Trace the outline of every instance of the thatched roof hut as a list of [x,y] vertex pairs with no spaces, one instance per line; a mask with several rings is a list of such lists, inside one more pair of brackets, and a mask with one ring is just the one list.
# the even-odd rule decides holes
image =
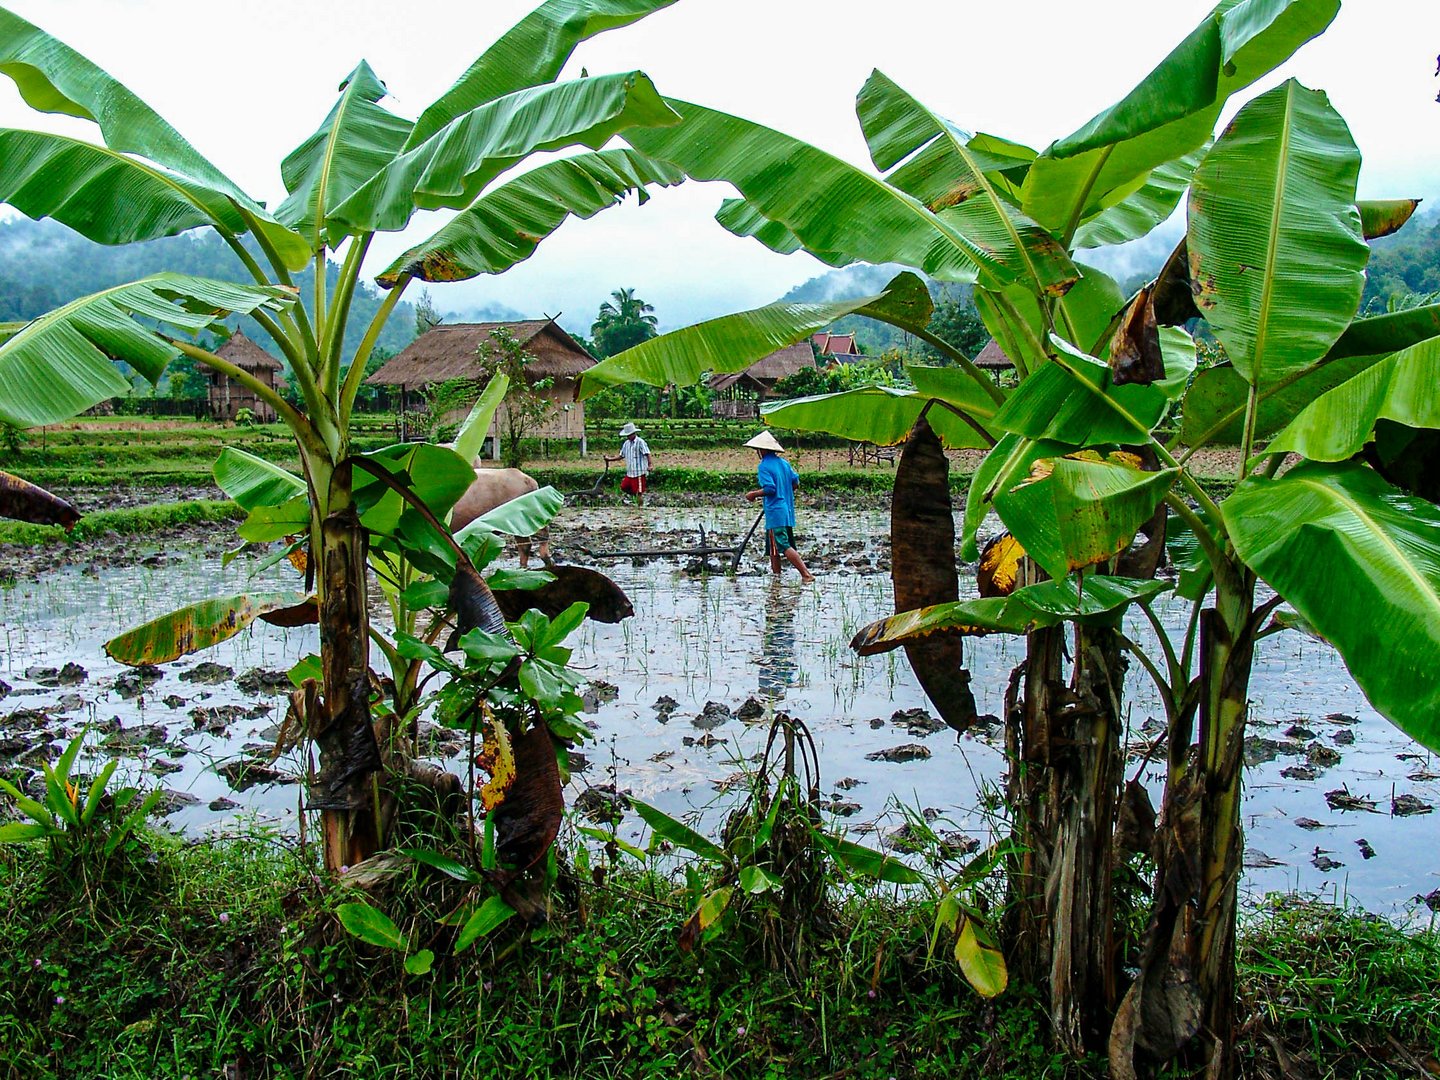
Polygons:
[[[272,422],[276,419],[275,411],[269,403],[258,398],[251,389],[233,381],[225,374],[207,369],[209,384],[209,406],[212,417],[223,420],[233,420],[241,408],[248,408],[258,422]],[[226,343],[216,350],[216,355],[249,373],[273,389],[279,389],[284,383],[279,374],[284,370],[281,363],[244,334],[242,330],[236,329]]]
[[[584,439],[584,403],[572,401],[578,376],[598,361],[551,319],[518,321],[450,324],[437,325],[419,337],[365,380],[370,385],[399,388],[402,417],[410,401],[410,392],[450,380],[482,378],[480,355],[481,346],[494,344],[496,330],[507,330],[531,358],[524,367],[528,380],[554,379],[553,385],[541,393],[555,405],[545,423],[531,434],[537,438]],[[503,405],[490,432],[494,434],[504,419]],[[463,410],[455,419],[463,419]]]
[[982,369],[996,372],[1013,369],[1014,365],[997,341],[991,339],[974,360],[975,365]]
[[721,375],[712,377],[709,384],[712,391],[722,392],[738,386],[746,388],[763,397],[770,392],[779,380],[815,365],[813,352],[808,342],[799,342],[785,347],[763,358],[741,372]]

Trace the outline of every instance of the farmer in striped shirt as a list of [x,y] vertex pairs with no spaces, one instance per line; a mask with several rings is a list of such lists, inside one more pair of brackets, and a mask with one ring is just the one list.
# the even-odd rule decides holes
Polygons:
[[637,427],[632,423],[628,423],[619,431],[622,438],[619,457],[606,457],[606,461],[625,461],[625,475],[621,482],[622,494],[635,496],[637,506],[643,506],[650,466],[650,451],[647,443],[639,436]]

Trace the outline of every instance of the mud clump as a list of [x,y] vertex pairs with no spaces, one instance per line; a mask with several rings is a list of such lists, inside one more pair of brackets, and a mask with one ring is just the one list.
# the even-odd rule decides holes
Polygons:
[[827,801],[821,801],[817,805],[821,811],[840,817],[849,817],[859,812],[862,808],[861,804],[854,802],[836,799]]
[[848,776],[834,782],[834,788],[839,791],[849,791],[865,782]]
[[1377,853],[1367,839],[1361,838],[1355,841],[1355,842],[1360,851],[1362,857],[1366,860],[1376,857]]
[[946,724],[923,708],[917,708],[895,711],[889,720],[892,725],[905,727],[910,735],[922,738],[946,729]]
[[912,761],[929,759],[932,755],[928,748],[918,743],[910,743],[900,745],[871,753],[866,755],[866,760],[896,763],[907,763]]
[[218,685],[229,681],[235,675],[232,667],[208,661],[204,661],[188,671],[182,672],[179,676],[180,681],[208,685]]
[[217,767],[216,771],[236,793],[241,793],[256,785],[288,785],[298,783],[298,777],[282,772],[267,764],[252,760],[238,759]]
[[55,688],[63,686],[75,686],[84,683],[88,677],[86,669],[76,663],[70,662],[58,669],[53,667],[31,666],[25,670],[25,678],[41,686],[48,688]]
[[1298,827],[1311,831],[1318,830],[1326,827],[1323,823],[1308,817],[1302,817],[1295,819],[1294,824]]
[[624,812],[632,806],[627,792],[619,792],[613,784],[590,786],[576,798],[574,806],[577,811],[585,817],[599,824],[617,825],[623,817]]
[[667,695],[661,695],[652,706],[660,723],[667,723],[678,707],[678,702],[674,699]]
[[164,672],[157,666],[145,664],[117,676],[113,685],[122,698],[131,699],[138,697],[147,691],[149,687],[163,678]]
[[708,701],[700,713],[691,722],[693,726],[704,731],[709,731],[724,725],[732,719],[733,714],[728,706],[720,702]]
[[243,692],[251,694],[264,693],[271,694],[286,693],[294,688],[286,672],[256,667],[248,670],[235,680],[237,687]]
[[236,809],[241,805],[237,802],[224,796],[220,796],[213,800],[208,805],[208,809],[212,812],[225,812]]
[[765,708],[754,696],[750,696],[734,713],[735,717],[742,721],[747,722],[759,719],[765,714]]
[[1352,745],[1355,741],[1355,736],[1353,732],[1347,729],[1342,729],[1334,733],[1332,737],[1333,741],[1338,745]]
[[1426,814],[1433,812],[1433,806],[1424,802],[1413,794],[1402,794],[1392,799],[1392,815],[1399,817]]
[[1258,736],[1252,736],[1245,739],[1244,746],[1244,759],[1246,765],[1252,767],[1273,761],[1281,755],[1298,756],[1305,753],[1305,746],[1297,741],[1282,742]]
[[1314,741],[1306,750],[1306,758],[1309,764],[1318,768],[1327,768],[1339,764],[1342,759],[1342,755],[1338,751]]
[[1297,724],[1295,724],[1285,730],[1284,734],[1288,739],[1299,740],[1310,740],[1315,738],[1315,733],[1309,729]]
[[149,724],[112,731],[101,742],[105,748],[121,753],[136,753],[143,749],[158,748],[168,741],[168,729],[162,724]]
[[1356,811],[1377,812],[1375,800],[1353,795],[1345,787],[1325,793],[1326,802],[1332,809],[1340,811]]
[[1302,781],[1312,781],[1316,779],[1318,774],[1316,769],[1308,765],[1297,765],[1283,768],[1280,773],[1282,777],[1293,780]]

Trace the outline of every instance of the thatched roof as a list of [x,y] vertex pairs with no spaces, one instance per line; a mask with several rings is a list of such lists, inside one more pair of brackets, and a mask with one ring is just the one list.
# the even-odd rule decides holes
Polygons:
[[552,320],[528,320],[524,321],[438,325],[419,337],[367,379],[367,384],[417,387],[455,379],[480,377],[478,351],[482,344],[492,343],[494,330],[507,329],[533,358],[526,366],[527,377],[533,378],[574,379],[598,361]]
[[281,371],[284,366],[240,330],[236,329],[225,344],[215,351],[217,355],[244,370],[252,373],[263,370]]
[[975,358],[974,362],[977,367],[987,370],[1008,370],[1015,367],[998,343],[993,338]]
[[799,342],[785,347],[761,359],[742,372],[712,377],[710,387],[714,390],[723,390],[746,378],[758,386],[767,388],[781,379],[807,368],[815,367],[814,356],[809,342]]

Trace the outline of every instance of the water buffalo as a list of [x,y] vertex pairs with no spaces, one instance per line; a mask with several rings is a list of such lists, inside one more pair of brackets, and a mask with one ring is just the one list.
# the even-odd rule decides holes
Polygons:
[[[450,522],[452,530],[459,531],[475,520],[499,506],[521,496],[537,490],[539,486],[535,479],[518,469],[488,469],[476,468],[474,481],[454,506]],[[521,567],[528,566],[531,547],[531,537],[517,538]],[[540,558],[548,564],[550,558],[548,530],[543,529],[538,533]]]

